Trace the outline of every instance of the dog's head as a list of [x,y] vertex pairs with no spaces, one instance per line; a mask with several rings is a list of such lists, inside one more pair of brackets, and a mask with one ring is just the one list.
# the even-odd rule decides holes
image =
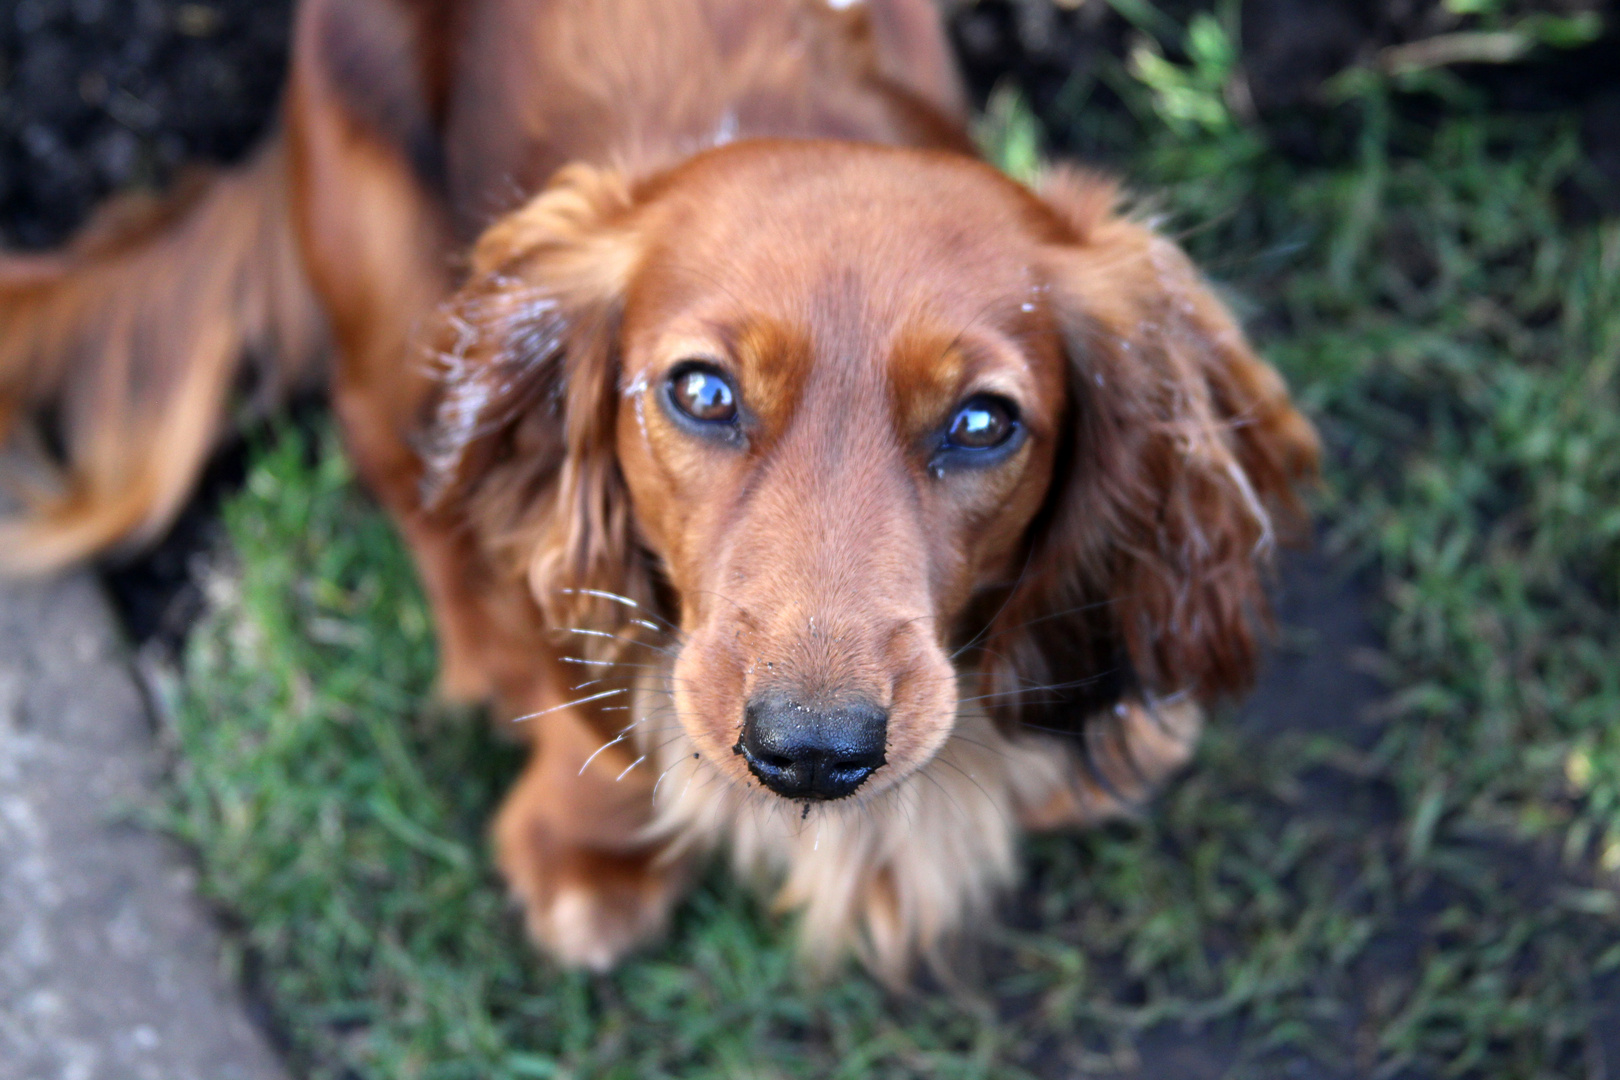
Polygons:
[[796,799],[830,799],[900,784],[950,738],[963,685],[1004,723],[1073,730],[1114,702],[1187,691],[1203,698],[1240,688],[1253,671],[1272,516],[1294,510],[1293,484],[1315,464],[1315,435],[1176,246],[1117,214],[1112,186],[1077,174],[1056,174],[1037,195],[979,163],[945,154],[831,143],[749,142],[705,152],[665,175],[631,186],[612,173],[576,167],[485,235],[445,323],[445,377],[429,445],[429,499],[469,516],[498,555],[521,569],[552,625],[619,634],[658,610],[679,626],[670,685],[678,719],[701,752],[733,781]]

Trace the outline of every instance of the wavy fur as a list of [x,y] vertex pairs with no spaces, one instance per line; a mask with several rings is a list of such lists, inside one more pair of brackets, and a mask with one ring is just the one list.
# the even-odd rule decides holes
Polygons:
[[141,544],[160,534],[181,507],[219,434],[227,403],[246,357],[252,360],[258,400],[272,399],[309,376],[323,339],[320,309],[307,282],[290,224],[286,156],[278,139],[241,168],[190,181],[165,201],[137,195],[116,199],[62,252],[0,257],[0,438],[10,437],[21,459],[13,476],[22,511],[0,521],[0,566],[25,573],[53,570],[112,546]]

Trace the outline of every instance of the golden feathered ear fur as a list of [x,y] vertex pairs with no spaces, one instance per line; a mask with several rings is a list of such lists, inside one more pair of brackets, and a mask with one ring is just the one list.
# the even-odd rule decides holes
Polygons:
[[614,451],[618,364],[615,347],[624,290],[637,250],[624,220],[632,205],[627,184],[615,173],[577,165],[565,169],[540,195],[487,230],[473,252],[469,277],[445,308],[434,354],[441,376],[424,442],[424,503],[432,510],[471,524],[497,565],[526,580],[551,626],[566,626],[614,609],[590,594],[604,591],[647,602],[651,588],[632,526],[628,498]]
[[1266,614],[1265,577],[1276,539],[1304,525],[1297,488],[1315,472],[1319,446],[1313,428],[1292,404],[1278,373],[1254,355],[1234,321],[1179,248],[1144,225],[1119,215],[1114,185],[1083,173],[1062,170],[1048,177],[1040,192],[1068,235],[1047,250],[1044,270],[1049,299],[1070,359],[1069,426],[1050,500],[1037,524],[1025,572],[990,631],[992,689],[1015,703],[1038,697],[1044,704],[1008,707],[1018,721],[1075,731],[1093,717],[1122,715],[1120,702],[1147,702],[1185,693],[1200,701],[1241,690],[1252,680]]

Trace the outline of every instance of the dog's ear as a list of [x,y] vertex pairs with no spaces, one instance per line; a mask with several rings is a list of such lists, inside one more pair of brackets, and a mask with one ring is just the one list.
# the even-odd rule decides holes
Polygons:
[[632,534],[628,497],[614,452],[618,369],[617,340],[623,296],[639,250],[629,219],[633,198],[619,174],[571,165],[528,204],[489,227],[474,249],[468,278],[441,314],[433,359],[440,376],[422,442],[424,506],[473,529],[499,566],[525,577],[549,624],[560,627],[599,609],[591,591],[648,599],[650,586]]
[[1257,666],[1257,634],[1267,618],[1265,575],[1276,536],[1304,525],[1296,488],[1314,473],[1319,448],[1314,430],[1291,402],[1277,372],[1255,356],[1232,318],[1176,245],[1117,212],[1117,190],[1106,181],[1074,171],[1050,175],[1039,193],[1058,219],[1059,241],[1044,250],[1044,288],[1069,364],[1068,418],[1049,500],[1034,526],[1025,571],[988,632],[992,686],[1026,722],[1069,730],[1122,699],[1151,700],[1185,692],[1202,701],[1247,687]]

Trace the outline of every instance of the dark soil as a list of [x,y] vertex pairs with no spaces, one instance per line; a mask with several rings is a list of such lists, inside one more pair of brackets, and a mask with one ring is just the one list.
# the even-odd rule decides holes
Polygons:
[[9,246],[31,248],[59,243],[99,200],[120,187],[161,185],[181,166],[195,161],[233,161],[255,143],[271,116],[284,78],[291,0],[209,0],[204,4],[167,0],[0,0],[0,234]]
[[[1381,644],[1367,608],[1370,591],[1361,582],[1338,571],[1318,551],[1285,553],[1275,594],[1279,643],[1270,652],[1259,682],[1231,720],[1257,743],[1295,733],[1324,734],[1356,749],[1370,749],[1379,733],[1371,711],[1384,697],[1384,687],[1365,670],[1364,658],[1375,655]],[[1191,1026],[1169,1023],[1145,1031],[1134,1043],[1141,1066],[1119,1080],[1215,1080],[1244,1074],[1288,1077],[1292,1080],[1337,1080],[1347,1076],[1294,1049],[1274,1053],[1257,1062],[1244,1056],[1253,1049],[1239,1022]],[[1292,812],[1350,822],[1370,831],[1391,829],[1398,817],[1395,798],[1386,785],[1352,779],[1340,772],[1318,767],[1299,774],[1300,786],[1308,795]],[[1406,920],[1414,942],[1422,941],[1416,911]],[[1384,963],[1397,971],[1406,968],[1408,957],[1389,956]],[[1347,1018],[1340,1036],[1347,1045],[1353,1038],[1354,1018]],[[1405,1073],[1404,1080],[1420,1080]]]

